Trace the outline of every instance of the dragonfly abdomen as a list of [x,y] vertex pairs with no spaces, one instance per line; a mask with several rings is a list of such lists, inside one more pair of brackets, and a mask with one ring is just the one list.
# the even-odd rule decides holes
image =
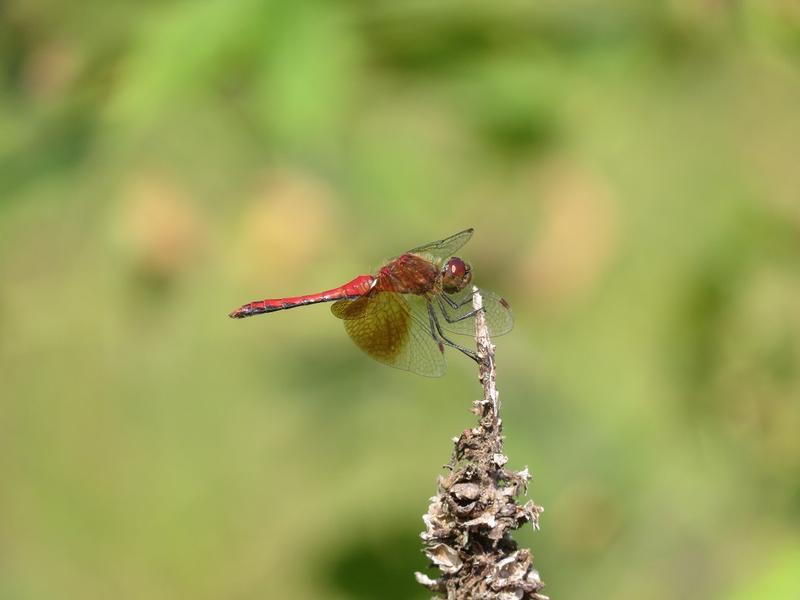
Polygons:
[[274,299],[267,299],[251,302],[242,306],[229,314],[230,317],[238,319],[317,303],[346,299],[358,298],[367,292],[373,287],[375,279],[370,275],[362,275],[342,286],[314,294]]

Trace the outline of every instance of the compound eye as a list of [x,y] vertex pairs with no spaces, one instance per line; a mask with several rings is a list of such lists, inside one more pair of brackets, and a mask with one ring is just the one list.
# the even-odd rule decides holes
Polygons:
[[442,286],[444,291],[448,293],[454,293],[463,289],[468,284],[471,279],[471,272],[470,268],[464,261],[457,257],[451,257],[446,264],[442,272]]
[[460,279],[464,277],[467,272],[467,267],[463,260],[456,257],[452,257],[448,262],[446,268],[448,274],[455,279]]

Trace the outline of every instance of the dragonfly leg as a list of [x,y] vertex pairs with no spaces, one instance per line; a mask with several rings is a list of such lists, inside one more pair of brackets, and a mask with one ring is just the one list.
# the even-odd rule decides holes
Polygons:
[[445,336],[434,310],[433,305],[430,301],[427,304],[428,308],[429,318],[439,336],[440,344],[443,343],[458,350],[475,361],[476,362],[480,362],[477,354],[473,351],[454,342]]
[[460,308],[472,302],[475,293],[474,291],[461,302],[457,302],[451,298],[446,294],[442,294],[438,296],[448,303],[451,308],[456,309]]
[[443,355],[444,351],[444,346],[443,342],[437,335],[438,323],[435,323],[435,319],[434,312],[429,301],[428,306],[429,321],[430,331],[432,336],[437,343],[440,351]]
[[445,293],[439,295],[440,300],[440,304],[442,302],[446,302],[451,308],[455,309],[459,307],[458,303],[457,303]]
[[442,301],[443,296],[439,294],[438,299],[441,311],[446,321],[451,324],[459,322],[472,317],[476,315],[479,311],[486,310],[482,307],[479,309],[473,310],[465,314],[455,318],[452,318],[448,313],[445,307],[445,303]]

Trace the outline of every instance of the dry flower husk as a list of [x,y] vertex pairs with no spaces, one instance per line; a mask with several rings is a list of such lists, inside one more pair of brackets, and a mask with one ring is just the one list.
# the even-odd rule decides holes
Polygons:
[[[431,498],[427,513],[423,517],[425,530],[421,535],[426,555],[441,574],[435,579],[421,573],[416,573],[417,581],[442,598],[449,600],[548,600],[541,592],[544,585],[533,565],[533,557],[528,549],[519,549],[510,533],[528,523],[538,530],[542,508],[529,501],[520,505],[515,498],[521,493],[527,493],[527,485],[531,478],[527,468],[517,471],[506,469],[508,458],[503,452],[502,422],[499,415],[499,397],[496,387],[494,352],[483,315],[480,311],[476,316],[476,338],[479,361],[479,375],[484,391],[484,398],[474,403],[473,411],[480,419],[476,426],[466,430],[454,441],[455,447],[448,469],[450,474],[438,477],[438,494]],[[482,305],[482,299],[476,289],[473,306],[478,310]]]

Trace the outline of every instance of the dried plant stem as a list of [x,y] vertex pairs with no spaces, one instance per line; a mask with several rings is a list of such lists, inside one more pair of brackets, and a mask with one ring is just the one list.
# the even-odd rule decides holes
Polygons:
[[489,335],[479,290],[474,288],[473,304],[476,312],[476,339],[480,380],[483,386],[483,398],[474,402],[473,412],[480,418],[476,426],[466,430],[454,440],[455,449],[448,467],[450,474],[438,477],[438,495],[432,497],[427,513],[422,517],[427,529],[421,534],[426,554],[434,565],[440,569],[441,575],[435,580],[419,572],[415,574],[418,582],[447,600],[548,600],[540,591],[544,586],[532,563],[532,555],[528,549],[519,549],[510,534],[529,521],[538,530],[538,518],[543,509],[530,501],[520,506],[515,499],[520,492],[527,492],[527,484],[530,478],[527,468],[518,472],[504,469],[508,459],[503,453],[502,422],[499,415],[500,403],[496,383],[494,348]]

